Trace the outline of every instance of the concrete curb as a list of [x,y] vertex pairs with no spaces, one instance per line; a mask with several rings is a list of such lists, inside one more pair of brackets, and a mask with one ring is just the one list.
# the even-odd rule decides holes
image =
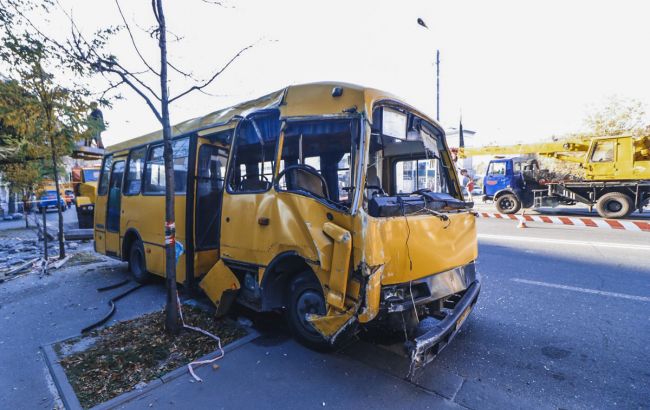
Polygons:
[[[46,363],[59,394],[60,398],[67,410],[81,410],[82,408],[74,391],[68,380],[64,370],[59,362],[58,356],[54,350],[53,345],[60,342],[55,342],[53,343],[41,346],[41,350],[45,358]],[[63,339],[61,342],[67,340],[69,339]]]
[[[44,355],[46,363],[64,405],[69,410],[83,410],[73,388],[69,382],[62,366],[60,365],[58,356],[54,350],[54,345],[79,336],[78,335],[41,346],[41,349]],[[92,410],[105,410],[112,409],[144,395],[168,382],[172,381],[179,377],[188,373],[187,365],[183,365],[148,383],[143,388],[127,392],[113,398],[92,408]],[[247,335],[223,347],[224,352],[227,353],[251,342],[260,336],[258,332],[251,328],[246,327]],[[217,356],[220,352],[214,351],[194,361],[207,360]],[[202,367],[198,366],[194,369]]]

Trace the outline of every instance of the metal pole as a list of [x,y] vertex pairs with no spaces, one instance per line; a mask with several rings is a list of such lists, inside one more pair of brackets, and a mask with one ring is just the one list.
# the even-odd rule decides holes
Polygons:
[[440,81],[439,83],[440,77],[440,52],[441,51],[437,50],[436,55],[436,120],[440,122]]
[[44,259],[46,264],[47,264],[48,258],[48,239],[47,235],[46,216],[46,208],[43,208],[42,216],[43,230],[44,251]]

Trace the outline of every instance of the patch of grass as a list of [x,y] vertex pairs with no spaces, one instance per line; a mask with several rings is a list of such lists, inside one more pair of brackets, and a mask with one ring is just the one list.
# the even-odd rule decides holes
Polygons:
[[[216,341],[200,333],[185,329],[176,337],[168,336],[164,330],[164,310],[91,332],[84,337],[96,337],[97,341],[87,350],[64,357],[60,362],[83,407],[89,408],[131,390],[139,383],[148,382],[213,351],[218,347]],[[183,306],[184,317],[187,324],[202,328],[220,337],[223,346],[246,335],[246,330],[234,323],[224,319],[217,319],[198,308]]]

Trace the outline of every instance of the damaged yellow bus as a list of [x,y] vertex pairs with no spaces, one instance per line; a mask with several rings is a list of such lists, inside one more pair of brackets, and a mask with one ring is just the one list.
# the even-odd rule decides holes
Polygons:
[[[175,125],[173,132],[177,238],[186,250],[178,261],[177,276],[187,289],[202,289],[224,314],[234,301],[256,311],[283,311],[294,337],[310,347],[323,348],[362,328],[400,335],[411,358],[410,376],[431,360],[454,337],[478,299],[481,283],[475,267],[478,251],[473,203],[465,203],[441,125],[411,106],[382,91],[341,83],[319,83],[290,86],[272,94]],[[135,280],[146,281],[150,275],[164,276],[164,176],[162,132],[156,132],[109,147],[104,158],[97,193],[94,226],[95,251],[127,262]]]

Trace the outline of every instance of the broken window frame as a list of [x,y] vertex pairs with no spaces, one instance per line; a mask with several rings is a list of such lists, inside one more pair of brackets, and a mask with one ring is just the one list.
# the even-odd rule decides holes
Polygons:
[[[287,118],[281,134],[281,145],[284,151],[286,140],[286,131],[289,124],[296,124],[300,125],[312,123],[332,121],[347,121],[350,129],[350,147],[349,152],[344,152],[342,158],[336,163],[337,186],[334,188],[339,192],[338,181],[338,176],[340,171],[346,171],[350,172],[349,181],[352,185],[345,188],[349,188],[347,202],[337,201],[328,198],[324,198],[314,193],[304,190],[299,190],[287,189],[280,184],[280,174],[285,167],[285,163],[282,152],[279,153],[279,163],[277,175],[273,184],[275,191],[283,193],[291,193],[306,196],[317,200],[330,208],[348,213],[353,213],[356,208],[355,197],[358,201],[357,190],[352,182],[360,180],[360,172],[358,158],[365,156],[359,153],[360,148],[365,146],[363,139],[365,134],[365,125],[362,115],[337,115],[335,116],[322,116],[291,118]],[[301,134],[298,160],[298,164],[307,165],[307,159],[315,158],[319,158],[319,166],[318,173],[323,177],[321,168],[320,156],[303,156],[303,151],[302,147],[305,142],[305,138]],[[339,164],[347,155],[349,155],[348,167],[339,168]],[[312,136],[306,138],[326,138],[327,134],[322,134],[322,136]],[[331,194],[333,188],[327,185],[328,190]]]
[[[373,108],[373,121],[370,135],[369,148],[372,144],[372,138],[375,136],[382,152],[381,161],[386,161],[385,165],[389,167],[390,179],[388,187],[382,179],[381,184],[383,190],[389,189],[389,196],[397,196],[396,177],[396,163],[406,160],[415,160],[420,161],[438,158],[441,186],[441,193],[446,193],[462,201],[461,189],[454,181],[459,182],[452,171],[454,168],[451,153],[446,143],[444,132],[441,128],[414,112],[408,107],[389,101],[380,101]],[[407,139],[402,139],[382,134],[383,118],[383,109],[404,112],[407,116]],[[399,140],[403,143],[412,143],[418,141],[409,139],[409,130],[419,127],[420,138],[423,148],[421,153],[385,156],[384,151],[385,144],[384,139]],[[433,152],[429,146],[432,142],[436,144],[435,148],[437,152]],[[427,139],[422,134],[427,134],[431,140]],[[371,198],[363,198],[367,200]]]
[[[266,116],[277,115],[278,121],[280,121],[279,110],[274,109],[270,110],[261,110],[251,114],[237,124],[232,140],[226,178],[226,193],[233,195],[257,194],[267,192],[273,188],[277,167],[276,160],[278,156],[278,149],[282,133],[280,125],[278,135],[273,136],[274,140],[264,144],[259,126],[254,122],[258,118],[262,118]],[[239,185],[242,181],[241,176],[241,171],[236,172],[237,162],[239,151],[238,143],[243,127],[248,124],[252,124],[258,137],[262,139],[262,150],[265,150],[264,145],[268,145],[273,144],[273,154],[269,158],[271,165],[271,174],[272,178],[269,179],[269,183],[266,189],[254,190],[246,190],[234,189],[232,184],[237,176],[239,176]],[[262,162],[257,165],[262,164],[262,169],[260,175],[269,175],[264,173],[264,163],[269,162],[262,151]],[[241,162],[240,166],[246,164]]]

